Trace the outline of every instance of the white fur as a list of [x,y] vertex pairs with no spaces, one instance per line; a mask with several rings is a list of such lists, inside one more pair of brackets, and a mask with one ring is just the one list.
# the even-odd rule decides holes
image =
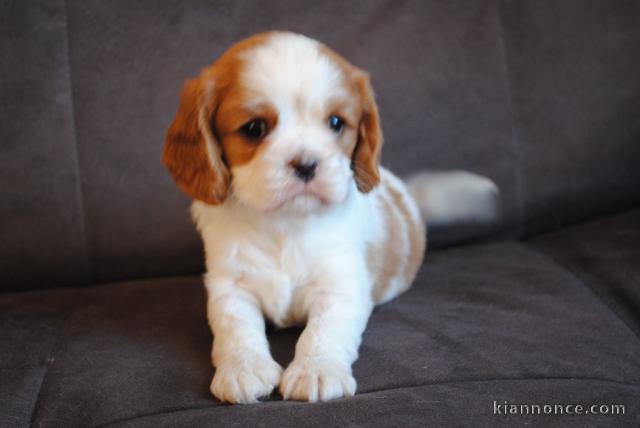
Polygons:
[[[232,196],[222,205],[215,207],[196,202],[193,206],[193,215],[204,240],[207,266],[208,316],[214,333],[213,362],[217,369],[211,387],[214,396],[229,402],[252,402],[269,393],[278,385],[286,399],[325,400],[354,394],[356,385],[350,367],[356,358],[361,335],[372,307],[371,283],[365,263],[367,233],[360,217],[371,206],[355,187],[349,160],[336,143],[336,134],[327,126],[328,102],[333,98],[343,96],[341,72],[319,51],[317,42],[301,36],[282,34],[271,38],[269,42],[247,53],[243,82],[252,92],[252,101],[274,105],[278,112],[278,126],[268,135],[256,156],[248,164],[233,168]],[[295,359],[280,378],[281,368],[272,360],[264,330],[263,314],[278,326],[307,324],[297,344]],[[295,157],[320,161],[316,177],[306,185],[294,176],[288,164]]]
[[[278,113],[278,123],[249,162],[232,168],[232,193],[223,204],[215,206],[196,201],[192,207],[192,214],[205,246],[207,271],[205,283],[208,294],[208,318],[215,337],[211,356],[216,370],[211,386],[212,393],[221,400],[236,403],[255,402],[278,386],[285,399],[316,401],[353,395],[357,387],[350,368],[357,357],[362,334],[374,304],[372,294],[375,281],[367,265],[368,249],[385,243],[395,231],[385,229],[384,200],[393,200],[387,189],[377,188],[365,195],[356,189],[349,158],[340,144],[355,140],[356,129],[345,129],[340,138],[327,126],[328,104],[331,99],[345,96],[342,77],[338,69],[320,51],[316,41],[290,34],[280,34],[246,54],[243,80],[251,90],[254,102],[274,105]],[[272,358],[265,332],[264,316],[277,326],[306,325],[297,343],[294,360],[284,371]],[[288,164],[295,157],[310,158],[320,161],[316,177],[306,184],[294,176]],[[382,168],[382,178],[401,194],[412,219],[418,218],[418,210],[401,181]],[[411,279],[399,272],[381,299],[385,302],[408,288]],[[403,238],[401,252],[408,258],[411,247],[407,238]]]
[[407,186],[418,205],[422,216],[429,226],[437,226],[462,222],[491,222],[498,217],[499,190],[496,184],[488,178],[465,171],[451,171],[447,172],[427,172],[416,175],[407,180]]
[[[217,368],[211,391],[222,400],[233,402],[252,402],[267,394],[280,383],[284,398],[315,401],[355,394],[355,381],[351,374],[351,365],[357,357],[360,338],[373,305],[371,294],[372,281],[365,265],[367,243],[381,236],[379,229],[370,227],[379,215],[371,199],[359,193],[351,183],[347,199],[318,213],[304,216],[259,213],[233,198],[218,208],[195,201],[192,211],[205,245],[207,269],[205,284],[208,291],[208,317],[214,333],[213,363]],[[307,325],[297,344],[295,359],[278,383],[279,368],[270,355],[264,331],[263,314],[277,326]],[[362,217],[373,219],[370,223],[363,222]]]
[[[274,106],[278,112],[278,126],[270,133],[262,144],[264,148],[250,163],[233,169],[233,189],[240,201],[258,210],[267,211],[286,209],[300,213],[314,211],[319,205],[340,202],[346,197],[351,176],[350,162],[335,143],[336,135],[327,125],[329,100],[343,96],[343,79],[338,69],[321,53],[317,42],[302,36],[289,34],[281,34],[271,38],[269,42],[247,53],[243,81],[252,93],[254,104],[267,103]],[[292,174],[287,165],[295,157],[319,160],[319,168],[315,179],[306,186]],[[302,192],[306,192],[308,197],[295,197]]]

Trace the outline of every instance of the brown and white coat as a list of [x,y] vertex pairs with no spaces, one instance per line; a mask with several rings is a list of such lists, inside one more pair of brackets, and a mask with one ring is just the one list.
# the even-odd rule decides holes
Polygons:
[[[419,210],[402,181],[378,165],[383,140],[378,113],[368,75],[313,39],[290,33],[273,32],[258,35],[236,44],[200,76],[186,83],[176,118],[167,133],[164,161],[180,188],[196,200],[191,209],[205,246],[207,273],[204,281],[208,292],[208,319],[214,334],[212,357],[216,370],[210,389],[218,399],[233,403],[257,401],[278,386],[285,399],[316,401],[353,395],[357,387],[350,368],[357,357],[362,334],[373,306],[391,299],[409,287],[423,258],[426,234]],[[278,326],[307,325],[298,340],[294,361],[284,370],[273,360],[265,334],[265,317]]]

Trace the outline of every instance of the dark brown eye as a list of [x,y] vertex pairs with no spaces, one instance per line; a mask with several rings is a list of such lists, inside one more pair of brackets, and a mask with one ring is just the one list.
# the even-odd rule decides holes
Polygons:
[[256,140],[263,138],[267,133],[267,126],[266,122],[262,119],[253,119],[242,126],[242,127],[238,130],[248,138]]
[[329,116],[328,124],[329,126],[334,132],[339,133],[341,132],[344,126],[344,122],[343,119],[338,116],[334,115]]

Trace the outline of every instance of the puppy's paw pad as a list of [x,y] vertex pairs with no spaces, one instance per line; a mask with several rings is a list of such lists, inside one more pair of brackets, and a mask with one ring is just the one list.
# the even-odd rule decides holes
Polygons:
[[285,400],[310,401],[310,402],[323,401],[344,397],[353,396],[356,390],[356,382],[351,373],[350,367],[338,361],[314,359],[305,359],[299,361],[295,359],[283,374],[280,386],[280,391]]
[[283,368],[270,357],[258,356],[242,356],[240,357],[227,359],[217,367],[210,388],[213,395],[221,401],[232,403],[255,403],[262,397],[270,395],[274,388],[279,384]]

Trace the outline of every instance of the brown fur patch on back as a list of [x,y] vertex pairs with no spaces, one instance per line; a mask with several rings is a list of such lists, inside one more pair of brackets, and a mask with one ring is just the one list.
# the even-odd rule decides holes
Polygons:
[[381,194],[380,196],[384,218],[385,229],[387,233],[386,241],[369,247],[367,262],[371,269],[375,269],[373,275],[375,279],[375,284],[373,290],[373,294],[374,302],[378,303],[382,300],[389,290],[392,285],[392,279],[397,275],[405,257],[403,249],[404,245],[401,222],[403,221],[397,208],[386,198]]

